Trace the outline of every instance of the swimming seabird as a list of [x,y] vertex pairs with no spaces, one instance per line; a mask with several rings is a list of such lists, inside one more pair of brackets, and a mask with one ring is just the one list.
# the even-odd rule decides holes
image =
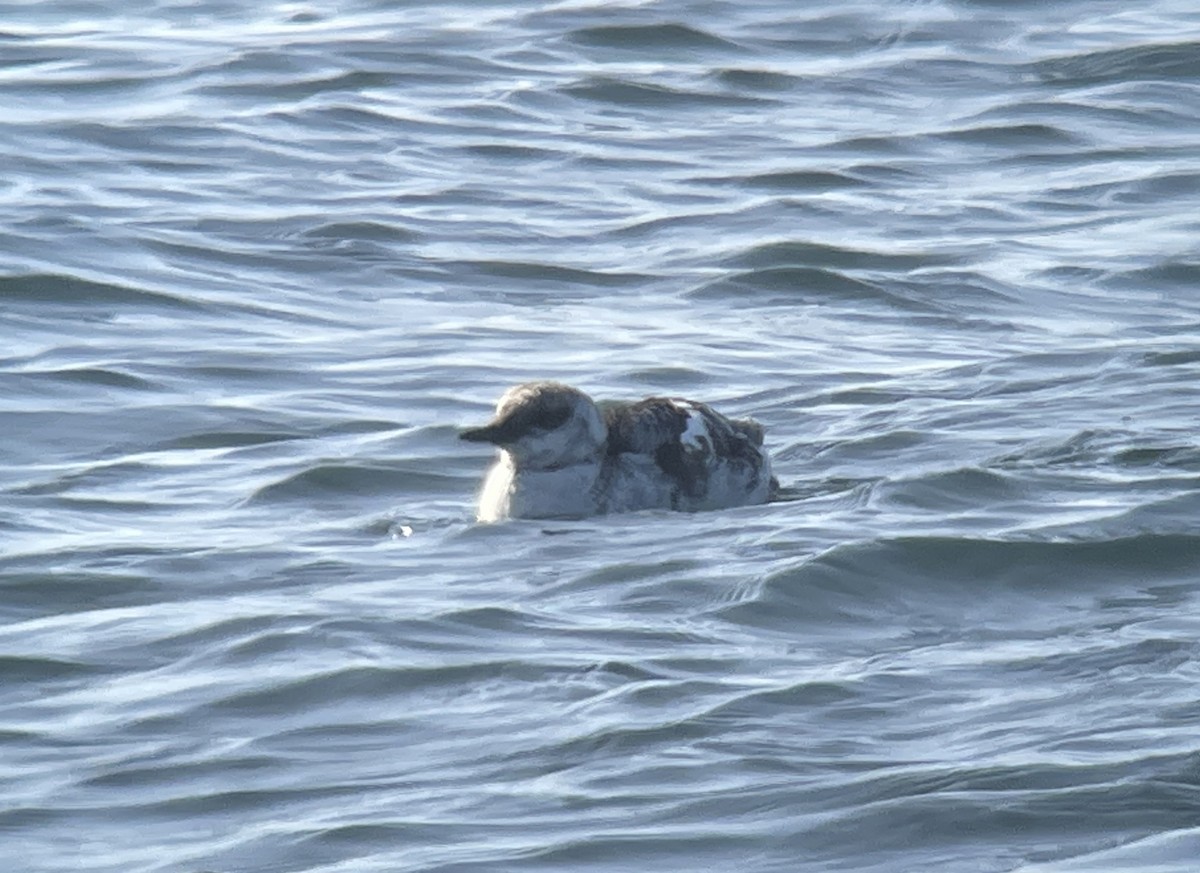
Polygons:
[[555,381],[537,381],[514,386],[501,397],[492,420],[486,425],[461,431],[462,440],[494,444],[500,455],[487,474],[479,498],[478,519],[486,523],[509,518],[579,517],[644,509],[702,510],[765,503],[777,488],[760,424],[750,419],[732,420],[697,401],[652,397],[634,402],[595,402],[583,391]]

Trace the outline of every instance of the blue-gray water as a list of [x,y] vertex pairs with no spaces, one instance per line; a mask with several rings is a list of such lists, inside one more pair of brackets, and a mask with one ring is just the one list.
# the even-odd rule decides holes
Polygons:
[[[885,871],[899,873],[1195,873],[1200,852],[1200,17],[1195,2],[760,2],[288,3],[43,1],[0,3],[0,856],[5,870],[164,873],[300,871]],[[558,377],[605,397],[691,396],[763,421],[789,501],[699,516],[650,513],[573,522],[473,525],[472,498],[489,457],[454,437],[514,381]]]

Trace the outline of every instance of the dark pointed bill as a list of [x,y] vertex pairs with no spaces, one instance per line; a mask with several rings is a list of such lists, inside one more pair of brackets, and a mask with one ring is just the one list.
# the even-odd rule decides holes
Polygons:
[[459,435],[462,440],[473,442],[483,442],[501,446],[509,445],[517,441],[531,429],[525,416],[515,415],[510,412],[499,416],[484,426],[464,429]]
[[495,425],[489,425],[481,427],[463,429],[458,436],[462,440],[473,442],[483,442],[495,444],[499,444],[502,438],[501,433],[501,429]]
[[492,421],[481,427],[464,429],[459,435],[460,439],[473,442],[485,442],[500,446],[508,445],[535,431],[550,431],[561,426],[570,418],[571,410],[570,400],[555,393],[542,391],[521,396],[518,401],[502,409]]

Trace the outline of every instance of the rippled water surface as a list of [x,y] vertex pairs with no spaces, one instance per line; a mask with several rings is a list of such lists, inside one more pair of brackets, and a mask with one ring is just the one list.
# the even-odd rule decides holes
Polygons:
[[[0,2],[0,752],[0,855],[21,871],[776,871],[1194,873],[1200,852],[1200,399],[1200,13],[1193,2],[597,2],[271,4]],[[762,421],[788,500],[696,516],[653,512],[576,521],[474,525],[471,506],[488,454],[456,439],[511,383],[551,376],[605,397],[690,396]]]

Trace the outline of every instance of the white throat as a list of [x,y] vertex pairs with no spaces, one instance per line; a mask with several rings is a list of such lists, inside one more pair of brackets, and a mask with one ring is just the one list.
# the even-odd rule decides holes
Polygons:
[[596,488],[602,469],[602,459],[581,460],[560,467],[548,468],[517,467],[509,451],[501,451],[499,458],[487,474],[479,499],[478,521],[493,522],[512,517],[539,518],[562,517],[582,517],[594,514],[600,509]]

